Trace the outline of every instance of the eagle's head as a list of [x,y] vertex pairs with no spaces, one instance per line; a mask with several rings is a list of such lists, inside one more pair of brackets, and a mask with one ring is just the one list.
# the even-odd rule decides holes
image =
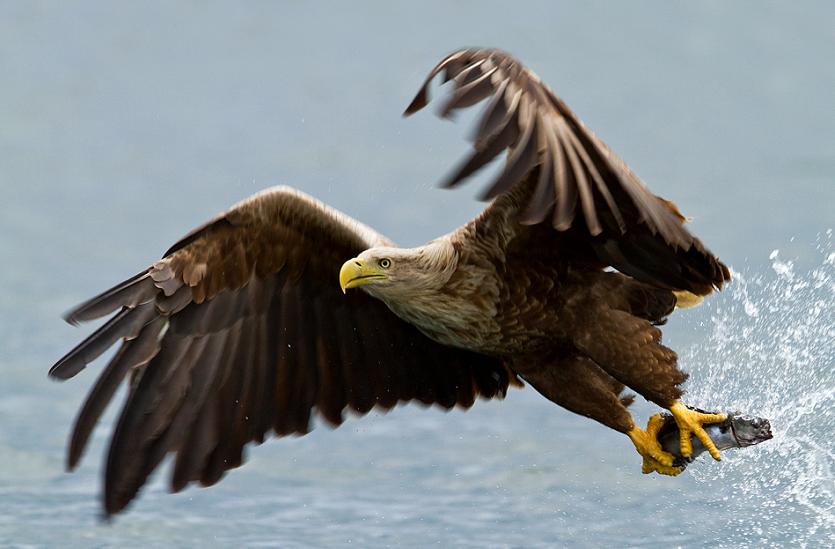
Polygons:
[[438,240],[421,247],[408,249],[389,247],[379,247],[371,248],[344,263],[339,274],[340,285],[343,291],[360,286],[372,295],[383,298],[402,296],[438,289],[446,283],[454,270],[457,262],[454,247],[446,240]]

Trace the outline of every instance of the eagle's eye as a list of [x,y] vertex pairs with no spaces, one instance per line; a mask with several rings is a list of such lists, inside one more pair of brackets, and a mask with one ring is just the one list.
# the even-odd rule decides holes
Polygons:
[[379,261],[380,268],[387,269],[391,266],[392,261],[388,258],[384,258]]

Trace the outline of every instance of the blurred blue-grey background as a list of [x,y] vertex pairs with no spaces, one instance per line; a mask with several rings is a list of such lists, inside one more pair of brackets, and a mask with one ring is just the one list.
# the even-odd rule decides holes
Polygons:
[[[162,473],[126,515],[109,524],[99,524],[97,496],[111,413],[77,474],[63,473],[64,445],[76,411],[99,365],[60,385],[45,378],[48,367],[88,331],[61,323],[62,311],[146,266],[183,233],[240,199],[275,183],[296,186],[378,229],[403,245],[418,244],[456,227],[481,210],[474,185],[454,192],[435,189],[436,182],[466,152],[466,125],[443,122],[426,112],[404,121],[400,114],[427,72],[443,55],[461,46],[478,45],[506,48],[530,66],[658,193],[677,202],[702,240],[738,271],[768,274],[772,249],[810,269],[820,263],[821,237],[835,222],[835,5],[831,2],[648,2],[185,2],[0,2],[0,393],[0,544],[84,546],[194,545],[357,546],[753,546],[832,542],[832,500],[808,506],[785,490],[744,495],[740,484],[758,476],[756,467],[778,467],[789,455],[739,452],[721,465],[702,462],[677,479],[641,476],[639,458],[626,438],[550,404],[529,389],[511,393],[503,403],[482,403],[466,414],[408,407],[351,421],[335,432],[322,427],[303,439],[274,440],[249,452],[250,462],[214,488],[167,496]],[[711,305],[673,320],[665,331],[669,345],[693,349],[691,390],[720,408],[736,406],[732,381],[716,381],[712,356],[699,350],[703,341],[716,341]],[[832,422],[817,427],[831,468]],[[762,501],[786,497],[763,521]],[[824,373],[815,386],[831,397],[831,375]],[[718,383],[712,395],[699,388],[700,378]],[[813,481],[832,490],[832,472]],[[809,388],[801,383],[790,386],[798,399]],[[777,398],[772,413],[791,407]],[[653,409],[640,403],[635,410],[645,416]],[[734,300],[728,291],[711,299]]]

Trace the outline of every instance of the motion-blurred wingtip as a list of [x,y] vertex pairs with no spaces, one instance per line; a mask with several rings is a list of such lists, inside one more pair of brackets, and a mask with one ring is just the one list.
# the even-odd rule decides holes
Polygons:
[[80,371],[84,369],[86,365],[82,360],[78,360],[74,358],[70,358],[69,360],[60,360],[49,369],[48,378],[60,381],[64,381],[77,375]]
[[63,320],[69,324],[73,326],[78,327],[81,323],[79,319],[76,315],[77,311],[76,309],[70,309],[61,315]]
[[419,91],[405,110],[402,115],[403,117],[407,117],[417,112],[425,107],[428,103],[428,94],[425,88],[424,88]]

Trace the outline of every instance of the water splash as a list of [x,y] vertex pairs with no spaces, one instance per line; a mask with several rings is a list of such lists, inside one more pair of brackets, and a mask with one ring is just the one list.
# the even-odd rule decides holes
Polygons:
[[730,453],[718,467],[696,467],[693,472],[700,482],[713,484],[720,490],[730,490],[728,519],[751,545],[767,545],[777,538],[794,547],[835,545],[835,407],[835,249],[832,229],[819,236],[816,247],[817,265],[807,270],[798,269],[796,262],[782,258],[778,250],[770,253],[771,271],[764,274],[734,273],[734,282],[723,295],[706,307],[712,332],[708,340],[682,353],[682,363],[698,373],[698,385],[689,389],[689,401],[707,408],[729,407],[771,419],[775,439],[735,455]]

